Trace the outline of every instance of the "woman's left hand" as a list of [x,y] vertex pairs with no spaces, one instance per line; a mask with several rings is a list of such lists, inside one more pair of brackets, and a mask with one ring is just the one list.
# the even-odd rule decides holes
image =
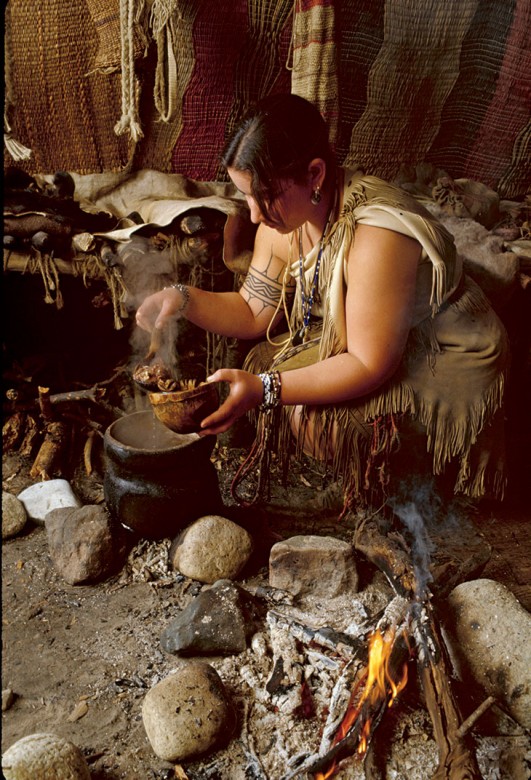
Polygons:
[[226,382],[230,385],[229,395],[222,405],[213,413],[202,421],[200,435],[218,434],[224,432],[230,428],[238,418],[261,403],[263,399],[263,385],[259,376],[242,370],[234,369],[220,369],[206,379],[210,382]]

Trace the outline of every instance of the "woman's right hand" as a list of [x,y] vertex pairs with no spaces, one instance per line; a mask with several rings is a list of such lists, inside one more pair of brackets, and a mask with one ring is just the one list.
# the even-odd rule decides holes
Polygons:
[[262,381],[259,376],[244,370],[234,369],[219,369],[207,378],[207,382],[226,382],[229,386],[229,395],[219,408],[201,422],[201,435],[215,435],[225,432],[235,423],[238,418],[262,402],[264,391]]
[[136,315],[136,322],[139,327],[151,333],[155,329],[163,329],[168,325],[170,321],[174,321],[182,315],[186,302],[183,292],[175,287],[167,287],[159,291],[148,296],[142,303],[138,309]]

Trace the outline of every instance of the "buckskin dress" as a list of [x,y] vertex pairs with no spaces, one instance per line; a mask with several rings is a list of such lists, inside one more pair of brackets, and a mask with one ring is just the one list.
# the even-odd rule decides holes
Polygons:
[[[257,496],[264,488],[269,472],[268,458],[273,450],[286,468],[291,456],[303,452],[306,424],[311,418],[316,446],[311,454],[324,464],[333,478],[341,481],[347,506],[385,494],[395,463],[400,462],[400,474],[408,473],[408,441],[422,442],[423,460],[428,455],[432,475],[450,472],[453,492],[476,498],[485,496],[502,497],[505,483],[503,420],[503,397],[508,358],[508,342],[505,330],[480,287],[465,275],[451,235],[419,202],[399,188],[356,170],[344,170],[339,216],[326,235],[319,277],[319,294],[312,310],[312,321],[307,342],[294,347],[292,337],[302,324],[299,254],[293,250],[286,273],[298,282],[294,302],[288,317],[290,334],[261,343],[250,351],[244,367],[253,372],[272,370],[287,371],[346,351],[345,299],[347,286],[347,257],[359,223],[393,230],[416,239],[422,248],[417,274],[415,307],[410,333],[402,361],[392,377],[372,393],[346,403],[303,408],[298,437],[294,437],[290,421],[295,408],[286,406],[266,414],[258,413],[256,440],[248,460],[235,479],[234,492],[237,498],[242,482],[258,467]],[[305,290],[310,288],[318,252],[318,245],[304,258]],[[292,248],[298,245],[293,235]]]

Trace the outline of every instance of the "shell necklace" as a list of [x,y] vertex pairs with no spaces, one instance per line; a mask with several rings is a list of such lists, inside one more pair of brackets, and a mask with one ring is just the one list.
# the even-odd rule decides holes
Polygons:
[[293,346],[297,346],[308,341],[309,337],[308,331],[310,323],[312,309],[318,284],[320,268],[324,247],[324,240],[329,227],[335,204],[335,198],[329,211],[327,218],[319,243],[319,248],[312,281],[308,296],[305,290],[303,265],[304,257],[302,249],[302,225],[298,231],[299,253],[299,267],[303,321],[301,327],[294,335],[292,341]]

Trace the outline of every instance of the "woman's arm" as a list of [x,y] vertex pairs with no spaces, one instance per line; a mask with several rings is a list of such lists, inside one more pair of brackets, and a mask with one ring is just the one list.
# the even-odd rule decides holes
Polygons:
[[[193,287],[188,288],[189,298],[184,315],[189,321],[205,330],[221,335],[246,339],[258,338],[264,334],[275,315],[282,291],[282,281],[286,266],[288,243],[286,238],[264,225],[260,225],[256,234],[252,261],[245,282],[239,292],[209,292]],[[182,293],[176,288],[167,288],[147,297],[137,311],[137,324],[145,330],[161,329],[178,316],[184,302]],[[274,320],[279,320],[283,313],[279,313]]]
[[398,366],[403,355],[410,327],[415,298],[417,268],[421,252],[420,245],[415,240],[387,229],[361,225],[356,228],[355,242],[348,259],[348,287],[346,299],[347,352],[306,368],[287,372],[283,376],[282,401],[286,404],[316,404],[340,402],[362,396],[376,389],[390,377]]
[[[403,355],[410,327],[415,295],[417,268],[421,250],[418,242],[395,232],[381,228],[361,225],[356,228],[355,241],[348,258],[348,288],[346,300],[347,351],[307,367],[283,372],[281,398],[284,405],[308,404],[313,405],[339,403],[362,396],[375,390],[387,380],[397,368]],[[205,420],[205,431],[218,433],[228,428],[238,416],[261,401],[261,381],[256,377],[239,371],[219,370],[212,376],[213,381],[225,380],[231,383],[231,395],[218,411]]]

